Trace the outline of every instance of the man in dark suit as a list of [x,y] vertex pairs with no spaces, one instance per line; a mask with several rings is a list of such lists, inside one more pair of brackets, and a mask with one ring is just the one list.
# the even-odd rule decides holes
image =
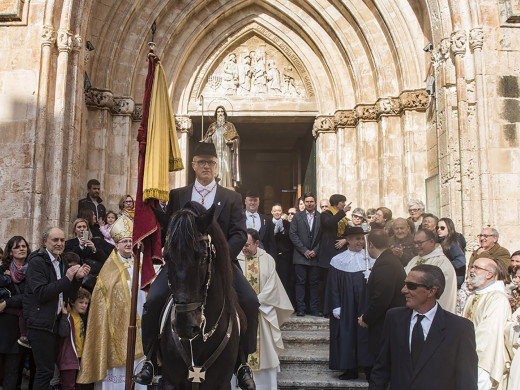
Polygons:
[[293,245],[289,237],[290,227],[290,222],[287,220],[282,218],[283,210],[280,203],[275,203],[272,207],[271,214],[275,240],[276,252],[275,263],[276,261],[276,270],[289,297],[294,306],[295,304],[294,289],[294,268],[292,260],[293,254]]
[[369,256],[376,259],[368,280],[369,305],[367,310],[358,320],[359,325],[363,327],[368,327],[369,333],[369,350],[376,358],[381,345],[381,338],[386,312],[390,309],[396,307],[404,307],[406,303],[405,298],[401,291],[404,285],[406,274],[402,265],[398,257],[394,255],[389,247],[389,237],[385,230],[381,229],[377,229],[370,232],[367,238]]
[[[215,180],[215,174],[217,170],[217,157],[215,146],[211,143],[199,143],[195,149],[192,165],[196,178],[195,182],[185,187],[175,189],[170,192],[166,215],[170,218],[173,213],[182,208],[188,201],[196,201],[206,208],[215,207],[214,217],[227,238],[230,256],[234,264],[233,268],[235,284],[240,305],[247,318],[248,327],[245,335],[241,335],[237,377],[240,389],[256,389],[247,361],[247,355],[256,350],[256,340],[259,303],[256,294],[244,276],[236,259],[247,240],[245,217],[242,208],[242,200],[240,195],[217,184]],[[138,384],[151,384],[154,370],[152,364],[156,366],[155,349],[160,330],[159,325],[160,315],[169,294],[167,271],[164,267],[152,284],[143,308],[142,325],[142,332],[143,348],[149,360],[143,366],[142,370],[133,378]]]
[[296,283],[296,302],[297,316],[305,316],[305,291],[307,280],[309,284],[309,298],[310,314],[316,316],[323,316],[319,311],[319,276],[318,257],[320,230],[320,214],[316,210],[316,197],[311,193],[305,193],[304,198],[305,209],[295,215],[291,223],[290,230],[290,238],[294,246],[293,255],[293,264],[295,265]]
[[384,325],[382,348],[371,374],[369,390],[401,390],[405,389],[416,390],[477,390],[477,359],[474,326],[469,320],[452,314],[441,308],[437,301],[444,289],[445,279],[441,269],[428,263],[414,267],[408,274],[402,291],[405,296],[407,308],[394,308],[388,311]]
[[271,218],[258,212],[258,210],[260,203],[260,199],[257,192],[251,190],[247,192],[244,202],[245,208],[246,225],[248,229],[254,229],[259,233],[260,241],[260,248],[265,250],[269,254],[276,260],[276,246],[274,236],[274,227]]

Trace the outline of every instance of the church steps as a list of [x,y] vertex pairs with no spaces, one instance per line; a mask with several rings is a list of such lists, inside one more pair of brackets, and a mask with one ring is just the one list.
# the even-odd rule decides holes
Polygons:
[[[282,333],[285,349],[279,357],[280,361],[280,371],[278,375],[278,388],[285,390],[305,390],[346,389],[359,390],[368,388],[368,382],[363,379],[344,381],[337,378],[342,372],[329,370],[329,319],[309,316],[299,317],[293,315],[282,327]],[[364,378],[362,373],[359,378]]]

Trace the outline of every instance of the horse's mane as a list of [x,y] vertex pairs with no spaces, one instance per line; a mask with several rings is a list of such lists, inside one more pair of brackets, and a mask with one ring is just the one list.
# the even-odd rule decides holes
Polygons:
[[[199,204],[194,202],[189,202],[186,206],[175,213],[171,218],[165,244],[166,260],[175,263],[176,259],[183,259],[183,253],[187,252],[188,248],[195,248],[200,245],[198,241],[200,234],[197,224],[196,218],[202,214],[208,211]],[[232,266],[227,241],[222,230],[213,217],[206,232],[211,236],[216,253],[215,266],[215,278],[219,279],[225,294],[230,303],[231,308],[238,308],[238,301],[234,287]]]

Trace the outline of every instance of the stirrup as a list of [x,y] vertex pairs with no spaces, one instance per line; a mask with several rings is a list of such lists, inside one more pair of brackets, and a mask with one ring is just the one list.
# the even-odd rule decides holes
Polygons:
[[238,388],[240,387],[238,383],[238,372],[239,372],[241,368],[246,367],[248,370],[250,374],[253,381],[254,381],[254,376],[253,371],[249,364],[246,362],[247,363],[242,363],[238,368],[235,373],[235,387]]
[[152,381],[148,386],[152,385],[155,377],[155,367],[152,361],[145,356],[136,364],[136,365],[133,371],[132,380],[135,383],[134,379],[136,375],[137,369],[138,369],[140,365],[144,365],[145,363],[149,363],[152,367]]

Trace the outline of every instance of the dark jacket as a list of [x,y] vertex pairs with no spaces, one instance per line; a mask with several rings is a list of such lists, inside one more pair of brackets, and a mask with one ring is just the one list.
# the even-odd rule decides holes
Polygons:
[[[296,213],[290,225],[290,238],[294,246],[293,255],[293,264],[316,266],[318,266],[320,229],[320,213],[316,210],[312,230],[310,230],[309,224],[307,219],[306,210]],[[317,255],[317,257],[311,259],[307,259],[304,254],[308,250],[313,250]]]
[[[214,216],[228,241],[228,245],[230,253],[231,259],[235,259],[241,251],[247,239],[246,224],[245,216],[242,210],[242,198],[239,193],[229,190],[217,184],[214,202],[215,208],[215,212]],[[185,206],[191,199],[193,183],[187,186],[175,189],[170,191],[167,212],[169,217],[175,212]]]
[[79,256],[81,260],[81,264],[88,264],[91,268],[91,272],[95,275],[99,274],[99,272],[104,262],[108,256],[106,254],[102,248],[98,245],[99,241],[94,242],[96,250],[95,254],[87,245],[83,250],[80,246],[79,239],[75,238],[66,241],[64,251],[67,252],[74,252]]
[[272,217],[263,214],[259,214],[260,218],[260,222],[261,226],[259,232],[260,240],[263,245],[263,249],[269,254],[276,260],[277,256],[276,244],[274,234],[274,226],[272,221]]
[[[98,202],[97,209],[96,206],[92,201],[87,194],[86,198],[84,198],[78,201],[78,214],[81,209],[89,209],[93,211],[96,216],[100,218],[105,219],[106,214],[106,210],[104,205],[102,204],[102,200],[99,196],[97,199],[97,204]],[[96,221],[96,226],[97,224],[97,219]]]
[[439,305],[427,337],[421,354],[413,370],[409,345],[410,325],[412,310],[408,308],[395,308],[388,311],[384,324],[383,341],[381,350],[370,376],[369,390],[477,390],[478,357],[476,351],[475,333],[473,323],[466,319],[450,313],[442,309]]
[[[289,236],[290,230],[290,222],[284,219],[282,222],[284,230],[280,232],[278,232],[274,235],[275,239],[275,243],[277,251],[277,256],[284,254],[289,254],[292,258],[293,245],[291,241]],[[273,234],[274,232],[274,225],[273,227]]]
[[335,248],[335,244],[338,239],[337,235],[338,231],[338,224],[340,220],[346,216],[345,212],[341,209],[334,216],[330,210],[327,210],[320,214],[321,230],[320,249],[318,258],[319,266],[323,268],[329,268],[330,261],[335,255],[344,251],[349,247],[345,245],[339,250]]
[[383,329],[384,320],[387,311],[392,308],[405,306],[406,302],[405,298],[401,291],[404,285],[406,274],[402,265],[398,257],[394,255],[390,249],[387,249],[377,258],[370,274],[367,285],[369,297],[369,305],[367,310],[363,315],[363,320],[369,327],[369,347],[372,353],[376,356],[380,348],[380,340]]
[[[0,354],[14,354],[19,352],[19,346],[17,342],[20,335],[18,316],[14,314],[4,312],[0,314],[0,327],[1,331],[0,344]],[[11,297],[5,299],[6,304],[6,308],[17,309],[21,310],[24,291],[26,283],[25,279],[17,284],[12,282],[7,287],[11,294]],[[3,274],[8,268],[8,266],[0,266],[0,274]]]
[[416,252],[413,240],[413,235],[409,234],[409,235],[402,240],[403,241],[398,240],[395,236],[389,237],[389,243],[391,248],[393,246],[398,248],[402,248],[404,254],[400,257],[400,261],[403,267],[407,265],[413,257],[417,256],[417,252]]
[[[457,278],[457,287],[460,288],[465,279],[466,269],[466,258],[462,248],[456,241],[452,242],[449,251],[443,251],[446,256],[452,264],[456,272]],[[446,237],[441,237],[443,238],[439,238],[439,242],[442,243]]]
[[61,344],[56,363],[59,370],[79,370],[79,360],[77,354],[75,336],[75,326],[73,317],[69,313],[61,317],[58,332],[60,337],[62,337]]
[[56,331],[55,327],[58,316],[57,314],[59,299],[59,294],[63,292],[63,298],[66,303],[67,298],[76,293],[82,283],[75,278],[71,282],[66,276],[66,272],[69,267],[66,261],[62,259],[60,262],[61,279],[58,280],[49,255],[46,249],[43,247],[38,250],[30,254],[28,260],[29,263],[26,275],[26,283],[23,301],[23,312],[27,327],[52,332]]

